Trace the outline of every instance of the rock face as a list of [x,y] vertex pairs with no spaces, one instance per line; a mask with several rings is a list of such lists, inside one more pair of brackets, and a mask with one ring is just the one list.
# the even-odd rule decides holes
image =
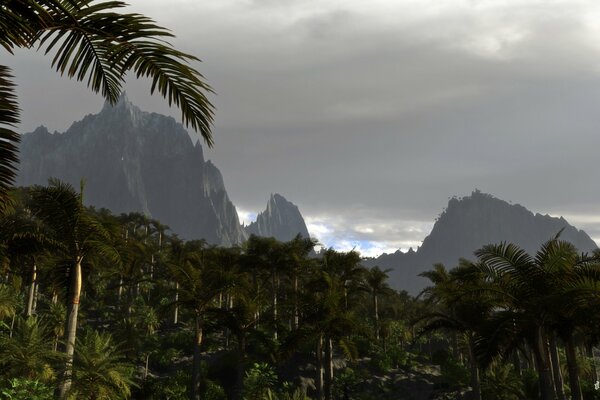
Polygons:
[[429,280],[416,276],[421,272],[432,269],[433,263],[443,263],[448,269],[456,266],[459,258],[475,259],[473,252],[487,244],[505,241],[517,244],[533,256],[541,244],[552,238],[562,229],[561,238],[574,244],[580,252],[588,252],[598,247],[585,232],[578,230],[562,218],[556,218],[546,215],[534,214],[520,205],[512,205],[491,195],[475,191],[470,196],[460,199],[454,198],[450,200],[448,206],[436,222],[431,232],[424,240],[421,247],[415,251],[411,250],[405,253],[398,251],[392,254],[384,254],[374,260],[367,260],[366,265],[378,265],[383,268],[392,268],[390,275],[392,286],[405,290],[414,295],[429,284]]
[[247,236],[240,224],[236,210],[228,197],[220,171],[209,161],[204,160],[202,148],[199,143],[193,144],[185,129],[172,118],[153,113],[143,112],[128,101],[126,95],[122,95],[118,103],[113,106],[106,104],[99,114],[87,116],[75,123],[64,133],[51,134],[43,126],[23,136],[20,151],[21,164],[17,185],[47,184],[48,178],[55,177],[70,183],[77,188],[82,177],[86,183],[84,197],[86,203],[110,209],[114,213],[138,211],[157,219],[166,224],[176,233],[187,239],[205,238],[211,244],[229,245],[243,242]]
[[246,227],[245,229],[248,235],[253,234],[258,236],[273,237],[280,241],[289,241],[299,234],[303,237],[308,238],[309,234],[304,220],[297,206],[287,200],[282,196],[278,194],[272,194],[267,204],[266,210],[257,215],[257,220]]

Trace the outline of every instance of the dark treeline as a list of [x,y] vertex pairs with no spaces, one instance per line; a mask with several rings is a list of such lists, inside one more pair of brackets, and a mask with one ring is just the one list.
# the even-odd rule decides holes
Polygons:
[[328,399],[596,399],[596,369],[592,352],[600,331],[600,268],[595,255],[581,255],[569,244],[554,237],[532,257],[511,244],[488,245],[477,252],[475,262],[464,261],[451,271],[439,264],[425,274],[433,284],[416,298],[389,288],[387,270],[362,267],[360,254],[329,249],[314,253],[315,241],[299,236],[288,242],[253,236],[241,247],[224,248],[178,238],[168,227],[139,213],[116,215],[84,206],[81,191],[54,180],[49,186],[14,190],[11,204],[0,217],[0,399]]

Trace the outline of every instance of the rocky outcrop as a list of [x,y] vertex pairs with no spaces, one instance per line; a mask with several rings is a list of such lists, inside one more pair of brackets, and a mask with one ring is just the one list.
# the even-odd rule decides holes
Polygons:
[[244,228],[248,235],[253,234],[258,236],[271,237],[281,241],[288,241],[299,235],[308,239],[309,234],[304,220],[297,206],[278,194],[272,194],[267,204],[266,210],[258,214],[256,221]]
[[531,254],[535,254],[541,244],[550,239],[562,230],[561,238],[572,243],[582,252],[588,252],[597,248],[593,240],[584,232],[573,227],[563,218],[557,218],[546,215],[534,214],[521,205],[513,205],[487,194],[476,191],[469,196],[462,198],[451,198],[447,207],[438,218],[431,232],[425,239],[419,249],[405,253],[398,251],[392,254],[384,254],[376,259],[365,261],[366,265],[378,265],[383,268],[391,268],[390,281],[395,288],[407,290],[414,295],[430,283],[424,278],[418,277],[419,273],[431,269],[434,263],[442,263],[449,268],[456,266],[460,258],[474,259],[474,251],[487,244],[506,241],[517,244]]
[[116,106],[106,104],[99,114],[87,116],[75,123],[64,133],[50,133],[43,126],[23,136],[20,151],[21,164],[17,181],[18,185],[46,184],[49,177],[55,177],[77,186],[82,178],[86,183],[84,197],[86,204],[107,208],[116,213],[138,211],[169,225],[172,231],[187,239],[205,238],[209,243],[224,245],[238,244],[244,241],[247,235],[240,224],[236,210],[228,197],[220,171],[209,161],[205,161],[201,144],[193,143],[185,129],[172,118],[157,114],[144,112],[132,104],[123,93]]

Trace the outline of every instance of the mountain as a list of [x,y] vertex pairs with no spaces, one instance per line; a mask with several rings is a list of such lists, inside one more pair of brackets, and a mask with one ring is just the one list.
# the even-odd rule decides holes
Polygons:
[[378,265],[382,268],[391,268],[390,281],[395,288],[403,289],[415,294],[429,284],[429,280],[416,276],[421,272],[432,269],[433,263],[442,263],[449,268],[456,266],[459,258],[474,259],[474,251],[487,244],[505,241],[517,244],[530,254],[535,254],[541,244],[555,236],[562,229],[561,238],[572,243],[582,252],[588,252],[597,248],[593,240],[584,232],[572,226],[563,218],[557,218],[546,215],[535,214],[518,204],[512,205],[491,195],[475,190],[471,195],[463,198],[452,198],[445,209],[435,223],[431,232],[416,251],[412,249],[405,253],[398,251],[392,254],[384,254],[373,260],[366,261],[366,266]]
[[243,242],[247,236],[239,221],[236,209],[228,197],[221,173],[210,161],[205,161],[201,144],[193,143],[185,129],[172,118],[154,113],[143,112],[131,103],[124,93],[114,106],[106,103],[99,114],[87,116],[75,123],[64,133],[50,133],[43,126],[23,136],[20,148],[20,169],[17,181],[18,185],[47,184],[48,177],[56,177],[78,187],[82,177],[86,182],[84,197],[86,204],[107,208],[116,213],[138,211],[169,225],[172,231],[187,239],[203,238],[212,244],[229,245]]
[[287,200],[282,196],[278,194],[272,194],[267,204],[266,210],[258,214],[256,221],[244,228],[248,235],[253,234],[258,236],[273,237],[280,241],[289,241],[299,234],[308,239],[309,234],[304,220],[297,206]]

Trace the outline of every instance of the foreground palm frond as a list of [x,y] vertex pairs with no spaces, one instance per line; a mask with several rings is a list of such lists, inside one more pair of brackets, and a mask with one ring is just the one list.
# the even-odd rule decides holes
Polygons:
[[18,161],[18,149],[19,135],[11,128],[19,123],[19,110],[14,90],[14,86],[10,69],[4,66],[0,65],[0,214],[9,204],[8,190],[16,175],[16,164]]
[[[176,50],[165,40],[174,36],[168,30],[155,24],[153,20],[140,14],[116,12],[127,5],[121,1],[65,0],[6,0],[0,6],[0,45],[11,54],[15,48],[31,48],[36,46],[54,54],[52,65],[59,73],[86,83],[96,93],[100,92],[109,102],[114,103],[118,100],[127,72],[131,71],[138,77],[149,77],[152,81],[150,93],[158,92],[167,99],[169,105],[175,105],[180,109],[183,123],[199,132],[208,146],[213,146],[211,128],[215,108],[206,96],[214,91],[190,64],[200,60],[192,55]],[[14,181],[18,159],[18,149],[19,135],[12,129],[19,121],[19,111],[10,70],[5,66],[0,65],[0,213],[9,205],[8,189]]]
[[100,93],[112,103],[118,100],[126,72],[131,70],[139,77],[152,77],[151,92],[157,91],[168,100],[169,105],[173,104],[179,107],[185,124],[200,132],[208,145],[213,143],[210,128],[213,116],[213,108],[204,92],[212,92],[210,86],[203,81],[203,76],[188,64],[199,60],[195,57],[177,50],[164,40],[173,36],[169,31],[155,24],[153,20],[140,14],[132,13],[118,13],[113,10],[126,6],[122,1],[88,2],[82,7],[64,4],[68,12],[59,11],[51,13],[52,23],[40,33],[40,46],[46,46],[45,53],[56,49],[52,65],[61,73],[81,81],[86,80],[91,89]]

